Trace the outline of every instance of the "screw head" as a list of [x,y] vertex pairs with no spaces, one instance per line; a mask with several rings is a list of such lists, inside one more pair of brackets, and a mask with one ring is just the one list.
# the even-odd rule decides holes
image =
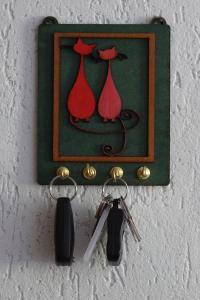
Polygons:
[[143,166],[139,168],[138,167],[137,174],[138,179],[143,180],[145,180],[149,178],[150,176],[150,169],[148,167],[144,166]]
[[167,24],[166,20],[162,17],[154,17],[151,22],[153,24],[166,25]]
[[43,24],[47,25],[51,25],[58,24],[58,20],[54,17],[53,16],[49,16],[45,18],[44,17]]

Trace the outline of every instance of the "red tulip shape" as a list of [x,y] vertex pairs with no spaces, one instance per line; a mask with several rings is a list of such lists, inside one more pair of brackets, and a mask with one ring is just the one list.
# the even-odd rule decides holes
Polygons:
[[89,45],[85,43],[79,38],[77,42],[74,46],[73,48],[76,53],[80,54],[80,64],[78,74],[74,84],[69,94],[67,104],[68,110],[70,114],[70,115],[74,117],[76,121],[80,120],[84,120],[89,121],[89,118],[93,115],[95,108],[96,104],[94,95],[92,90],[86,78],[84,67],[84,56],[87,55],[91,54],[96,46],[97,45],[91,44],[93,45]]
[[111,60],[117,57],[118,53],[115,47],[113,47],[113,48],[105,50],[101,50],[99,51],[100,57],[101,59],[109,61],[108,62],[108,68],[107,77],[102,91],[100,97],[98,105],[98,112],[105,122],[109,120],[114,121],[119,116],[122,106],[122,101],[114,82],[112,77],[111,70]]

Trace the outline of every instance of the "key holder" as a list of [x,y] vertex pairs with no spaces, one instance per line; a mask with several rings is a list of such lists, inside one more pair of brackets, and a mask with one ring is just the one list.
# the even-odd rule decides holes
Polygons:
[[[46,17],[39,28],[38,39],[38,178],[39,184],[48,184],[61,166],[66,166],[79,185],[102,185],[107,177],[115,170],[115,180],[110,183],[123,185],[123,181],[118,180],[118,176],[122,176],[128,185],[167,185],[169,181],[169,161],[170,89],[170,29],[164,18],[154,18],[150,24],[134,25],[71,25],[61,24],[53,17]],[[56,180],[52,184],[71,184],[70,180]]]
[[[74,228],[73,211],[71,206],[71,202],[75,197],[77,193],[77,186],[76,182],[73,178],[69,176],[69,172],[68,168],[60,167],[57,171],[55,177],[51,181],[49,185],[49,193],[52,198],[56,201],[55,226],[54,231],[55,257],[55,261],[58,266],[71,266],[74,260],[73,254],[74,250],[74,245],[75,235]],[[61,180],[62,181],[66,180],[66,179],[73,183],[74,187],[74,192],[70,199],[66,193],[60,197],[55,195],[53,191],[53,184],[57,181]]]

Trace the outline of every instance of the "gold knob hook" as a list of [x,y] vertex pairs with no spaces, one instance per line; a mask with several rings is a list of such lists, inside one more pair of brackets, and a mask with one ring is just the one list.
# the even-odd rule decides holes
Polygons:
[[87,163],[85,168],[83,170],[83,174],[84,178],[89,179],[87,180],[91,180],[95,178],[96,176],[96,169],[92,166]]
[[123,176],[123,169],[120,167],[113,167],[110,171],[110,175],[115,182],[117,179],[121,179]]
[[149,168],[145,166],[140,167],[137,171],[137,177],[141,180],[145,180],[149,178],[150,177],[150,173],[151,173]]
[[70,173],[68,168],[66,167],[61,166],[61,167],[58,168],[56,172],[56,175],[61,177],[63,179],[67,177],[68,175],[69,177],[69,173]]

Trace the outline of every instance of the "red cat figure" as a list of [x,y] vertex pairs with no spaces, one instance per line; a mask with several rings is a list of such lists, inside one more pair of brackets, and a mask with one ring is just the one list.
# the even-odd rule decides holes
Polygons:
[[118,53],[115,47],[113,47],[113,48],[105,50],[99,50],[99,55],[102,60],[107,60],[108,62],[108,68],[107,77],[102,91],[100,97],[98,105],[98,112],[105,122],[109,120],[114,121],[118,117],[121,111],[122,105],[121,97],[120,96],[114,83],[111,72],[111,60],[117,57]]
[[76,121],[80,120],[84,120],[89,121],[90,117],[93,115],[95,108],[96,104],[94,95],[88,82],[86,78],[84,67],[84,56],[87,55],[91,54],[96,46],[97,45],[91,44],[93,45],[89,45],[85,43],[79,38],[77,42],[74,46],[73,48],[76,53],[80,54],[80,65],[77,77],[68,97],[67,105],[70,115],[74,117]]

